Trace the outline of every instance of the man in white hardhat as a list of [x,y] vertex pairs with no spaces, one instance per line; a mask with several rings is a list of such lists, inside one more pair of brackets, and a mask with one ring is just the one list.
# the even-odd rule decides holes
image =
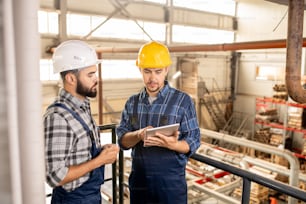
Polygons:
[[100,187],[104,180],[104,165],[115,162],[119,150],[118,146],[111,144],[107,144],[102,147],[100,141],[98,128],[92,117],[90,107],[89,97],[95,97],[97,93],[97,77],[96,75],[98,60],[94,49],[84,42],[77,40],[69,40],[59,45],[56,49],[53,55],[53,63],[54,73],[60,73],[63,82],[63,86],[57,98],[47,109],[44,118],[45,152],[46,174],[46,181],[53,189],[51,203],[56,204],[72,203],[101,204],[101,198]]

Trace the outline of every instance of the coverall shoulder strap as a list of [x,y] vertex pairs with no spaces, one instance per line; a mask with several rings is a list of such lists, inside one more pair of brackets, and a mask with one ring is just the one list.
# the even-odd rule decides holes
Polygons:
[[134,98],[133,113],[134,117],[136,115],[137,117],[138,113],[137,115],[138,109],[139,98],[140,94],[137,94]]
[[173,94],[169,97],[171,97],[167,103],[167,105],[164,113],[166,114],[170,114],[171,113],[171,109],[174,107],[171,105],[175,104],[175,103],[177,99],[177,94],[180,92],[177,90],[176,89],[174,93],[171,93]]
[[138,122],[138,108],[139,98],[140,94],[137,94],[134,98],[133,111],[131,120],[131,124],[134,126],[137,126]]
[[49,108],[52,107],[60,107],[66,110],[71,113],[74,117],[74,118],[78,120],[86,131],[88,135],[92,135],[90,134],[91,132],[88,126],[84,121],[77,113],[73,111],[64,104],[60,103],[55,103],[51,105],[50,104]]

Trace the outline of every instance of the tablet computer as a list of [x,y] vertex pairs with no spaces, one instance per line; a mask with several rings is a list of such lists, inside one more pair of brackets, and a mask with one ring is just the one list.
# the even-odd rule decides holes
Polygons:
[[157,132],[161,133],[167,136],[169,136],[173,135],[175,131],[177,131],[179,127],[179,123],[177,123],[175,124],[167,125],[154,128],[147,129],[146,132],[146,137],[152,136],[156,135]]

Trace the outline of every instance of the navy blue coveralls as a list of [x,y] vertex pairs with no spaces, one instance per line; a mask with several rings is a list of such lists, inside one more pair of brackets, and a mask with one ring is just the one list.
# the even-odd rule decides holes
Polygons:
[[[88,180],[79,187],[72,191],[68,193],[63,187],[59,186],[53,189],[52,195],[51,204],[101,204],[101,196],[100,187],[104,182],[104,165],[91,172]],[[80,116],[71,110],[63,104],[55,103],[54,106],[58,106],[63,108],[70,112],[82,125],[91,139],[92,143],[91,152],[92,158],[96,157],[101,151],[101,149],[98,149],[96,146],[92,131],[89,128]]]
[[[164,148],[152,146],[153,147],[143,147],[143,142],[141,141],[133,148],[134,154],[132,161],[132,170],[129,178],[130,200],[130,204],[187,204],[187,187],[185,175],[185,164],[179,161],[177,152]],[[138,97],[135,97],[133,115],[131,118],[131,122],[134,131],[140,129],[138,119],[137,109],[138,105]],[[168,114],[170,112],[171,106],[167,106],[164,114],[160,116],[160,122],[159,126],[176,123],[178,121],[172,121]],[[171,100],[176,100],[174,96]]]

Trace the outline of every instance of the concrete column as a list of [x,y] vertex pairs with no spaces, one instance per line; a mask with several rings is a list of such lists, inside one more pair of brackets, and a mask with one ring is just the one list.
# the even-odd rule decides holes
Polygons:
[[20,156],[21,174],[22,200],[22,204],[40,204],[45,203],[45,195],[44,182],[45,178],[44,169],[44,138],[42,128],[42,111],[41,107],[42,103],[41,94],[41,86],[39,70],[40,48],[40,38],[38,30],[38,20],[39,0],[33,0],[29,1],[21,0],[13,0],[14,30],[16,65],[17,93],[18,109],[18,128]]

